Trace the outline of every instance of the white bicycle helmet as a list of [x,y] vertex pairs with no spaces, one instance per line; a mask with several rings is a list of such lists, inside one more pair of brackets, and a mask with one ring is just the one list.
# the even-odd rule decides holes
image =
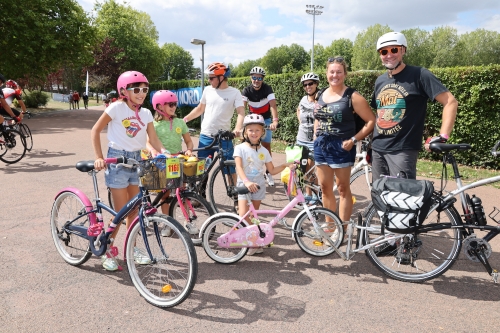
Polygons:
[[309,73],[304,74],[301,79],[301,83],[308,80],[318,81],[319,82],[320,80],[318,75],[313,72],[309,72]]
[[378,39],[377,44],[377,51],[384,47],[389,46],[396,45],[403,46],[407,49],[407,42],[406,38],[402,33],[398,32],[390,32],[383,35]]
[[263,76],[266,76],[266,72],[265,71],[262,67],[256,66],[251,69],[249,74],[251,75],[254,74],[259,74]]
[[[251,146],[255,146],[255,147],[259,146],[262,138],[265,137],[266,133],[265,125],[265,121],[262,115],[258,114],[249,114],[244,117],[243,126],[243,131],[242,135],[244,141],[248,142]],[[263,133],[257,144],[252,144],[246,135],[246,127],[252,124],[257,124],[262,125],[263,129]]]

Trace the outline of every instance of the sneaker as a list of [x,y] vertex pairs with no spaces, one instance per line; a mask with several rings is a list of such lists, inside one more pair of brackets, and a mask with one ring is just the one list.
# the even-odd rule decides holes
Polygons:
[[313,197],[310,195],[305,195],[304,198],[306,204],[309,204]]
[[189,234],[194,235],[199,234],[199,229],[192,223],[187,223],[186,222],[185,227],[189,233]]
[[261,247],[257,247],[259,248],[250,248],[247,253],[247,255],[251,256],[255,254],[259,254],[263,253],[263,248]]
[[318,203],[319,199],[316,195],[313,195],[309,201],[308,202],[309,205],[313,205],[317,203]]
[[268,173],[266,173],[265,176],[266,182],[267,180],[268,185],[274,187],[275,183],[273,177]]
[[170,237],[172,235],[173,231],[170,227],[167,226],[165,227],[161,230],[161,236],[166,237]]
[[151,263],[151,258],[150,260],[149,255],[146,254],[142,251],[136,247],[134,247],[134,251],[133,253],[135,262],[140,265],[147,265]]
[[115,258],[109,254],[106,254],[101,257],[101,261],[104,268],[105,269],[108,271],[114,271],[118,270],[119,266]]

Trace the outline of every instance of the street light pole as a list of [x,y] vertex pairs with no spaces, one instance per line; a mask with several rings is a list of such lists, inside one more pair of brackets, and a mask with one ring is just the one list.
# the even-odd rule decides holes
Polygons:
[[311,9],[306,10],[306,13],[313,15],[313,32],[311,56],[311,71],[313,71],[314,61],[314,41],[315,23],[315,16],[317,15],[321,15],[322,13],[323,12],[318,10],[323,8],[323,6],[317,5],[306,5],[307,8],[313,8]]
[[198,39],[192,39],[191,42],[192,44],[197,45],[201,45],[202,47],[202,55],[201,60],[202,64],[201,71],[201,89],[203,94],[204,86],[204,46],[206,43],[206,41]]

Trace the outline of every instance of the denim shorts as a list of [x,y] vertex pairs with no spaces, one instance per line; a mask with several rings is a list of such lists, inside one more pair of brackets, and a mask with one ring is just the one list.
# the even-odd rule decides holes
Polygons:
[[[233,156],[234,152],[234,148],[232,140],[221,140],[220,144],[224,151],[224,156],[226,160],[234,160]],[[198,148],[203,148],[210,145],[214,140],[212,137],[202,134],[199,137]],[[213,159],[216,152],[219,152],[213,148],[209,150],[201,150],[197,152],[198,158],[206,158],[210,155]],[[236,173],[235,168],[231,166],[230,171],[231,174]],[[227,168],[223,168],[223,174],[227,174]]]
[[[139,185],[139,179],[135,168],[128,168],[121,165],[113,164],[108,164],[105,173],[105,183],[107,187],[112,188],[121,189],[126,188],[130,185]],[[131,152],[123,150],[119,150],[109,147],[108,149],[107,158],[123,157],[132,158],[138,161],[141,161],[140,151],[135,151]]]
[[356,154],[356,148],[354,147],[349,151],[344,150],[341,143],[349,138],[342,138],[331,135],[321,135],[314,141],[314,153],[315,163],[318,165],[328,165],[332,168],[341,168],[350,167],[354,165]]
[[[262,138],[261,141],[266,143],[270,143],[272,139],[272,135],[273,131],[269,129],[266,129],[266,133],[265,137]],[[266,118],[268,119],[264,119],[267,128],[268,127],[272,124],[272,119],[270,118]]]

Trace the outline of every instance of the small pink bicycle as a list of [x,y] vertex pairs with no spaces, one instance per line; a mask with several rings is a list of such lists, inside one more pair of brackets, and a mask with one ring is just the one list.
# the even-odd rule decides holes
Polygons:
[[[252,203],[248,189],[244,186],[234,188],[235,194],[246,194],[250,210],[242,217],[235,214],[226,212],[215,214],[205,221],[200,230],[200,236],[204,250],[209,257],[215,261],[224,264],[230,264],[240,261],[247,253],[249,248],[272,246],[275,234],[273,228],[277,223],[281,223],[287,228],[292,230],[292,235],[299,246],[304,252],[316,256],[325,256],[331,254],[342,243],[344,233],[341,220],[335,212],[322,207],[310,207],[306,204],[301,188],[296,185],[301,183],[299,172],[291,170],[287,188],[289,197],[296,188],[296,195],[281,211],[275,210],[256,210]],[[302,205],[302,210],[296,217],[290,228],[286,222],[286,215],[298,204]],[[269,223],[260,222],[260,216],[274,216]],[[246,219],[249,215],[253,224],[249,225]]]

